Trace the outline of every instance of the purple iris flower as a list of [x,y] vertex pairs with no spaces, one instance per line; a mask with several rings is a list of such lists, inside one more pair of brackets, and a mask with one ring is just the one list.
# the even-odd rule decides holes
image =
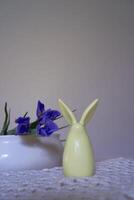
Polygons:
[[45,111],[45,107],[43,103],[40,102],[42,101],[38,101],[36,113],[38,119],[42,118],[54,120],[59,116],[62,114],[59,112],[60,111],[50,109],[46,110]]
[[50,109],[45,110],[45,105],[40,101],[38,101],[37,106],[36,114],[37,116],[37,120],[34,122],[30,124],[30,117],[26,117],[27,113],[22,117],[20,117],[14,121],[18,124],[16,128],[16,134],[20,135],[24,135],[36,128],[38,134],[42,136],[50,136],[51,134],[59,129],[56,123],[52,122],[58,118],[61,114],[59,111]]
[[59,111],[50,109],[46,110],[45,111],[45,107],[44,104],[39,101],[38,101],[36,114],[38,119],[37,132],[40,135],[44,136],[48,136],[52,134],[54,132],[58,130],[58,128],[57,124],[53,122],[57,117],[61,115]]
[[16,132],[17,135],[24,135],[28,133],[30,126],[30,117],[29,117],[23,116],[25,117],[20,117],[14,121],[19,125],[17,125]]
[[58,130],[58,126],[51,120],[49,120],[45,123],[47,124],[38,124],[37,127],[37,131],[39,135],[44,136],[49,136],[54,132]]
[[48,120],[52,120],[52,121],[56,120],[57,117],[61,115],[59,111],[55,110],[47,109],[49,110],[44,111],[44,114],[43,112],[42,117],[41,115],[38,119],[41,124],[43,124],[47,122]]
[[60,111],[54,110],[49,109],[45,111],[44,116],[47,120],[47,117],[49,119],[54,120],[59,116],[62,114],[59,112]]
[[38,101],[37,107],[36,114],[38,118],[42,116],[42,115],[45,111],[45,107],[43,103],[40,101]]

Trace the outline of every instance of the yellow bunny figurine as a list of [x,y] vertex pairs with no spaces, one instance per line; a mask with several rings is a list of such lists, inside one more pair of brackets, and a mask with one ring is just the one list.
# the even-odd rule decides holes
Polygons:
[[96,109],[98,103],[98,99],[94,100],[86,109],[83,114],[79,122],[78,123],[73,113],[69,108],[63,101],[59,99],[59,105],[61,112],[62,113],[64,117],[71,126],[65,145],[64,149],[63,160],[63,165],[64,175],[70,177],[81,177],[92,176],[94,173],[94,166],[95,168],[93,152],[91,143],[85,128],[85,125],[89,122],[93,115]]

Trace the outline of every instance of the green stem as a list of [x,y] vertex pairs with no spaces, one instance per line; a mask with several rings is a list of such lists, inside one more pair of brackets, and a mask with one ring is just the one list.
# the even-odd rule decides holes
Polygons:
[[69,127],[71,125],[66,125],[61,127],[60,126],[59,130]]
[[[55,120],[59,119],[63,117],[63,115],[60,115],[60,116],[55,119]],[[74,112],[78,109],[74,109],[74,110],[71,111]]]

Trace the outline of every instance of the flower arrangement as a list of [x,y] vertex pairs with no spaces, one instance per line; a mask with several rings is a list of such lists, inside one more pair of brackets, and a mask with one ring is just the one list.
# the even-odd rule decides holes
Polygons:
[[[27,112],[22,116],[18,117],[15,121],[15,122],[17,125],[14,129],[8,130],[10,123],[10,108],[8,111],[7,107],[7,103],[5,103],[4,112],[5,110],[5,117],[2,129],[0,133],[0,135],[34,135],[32,134],[39,136],[49,136],[56,131],[60,129],[62,129],[68,127],[69,125],[64,126],[62,127],[58,127],[58,125],[54,121],[62,117],[61,113],[57,110],[54,110],[50,108],[49,109],[45,109],[45,105],[40,101],[38,101],[36,111],[36,115],[37,119],[35,121],[31,122],[30,121],[30,117],[29,117]],[[75,111],[74,109],[73,112]]]

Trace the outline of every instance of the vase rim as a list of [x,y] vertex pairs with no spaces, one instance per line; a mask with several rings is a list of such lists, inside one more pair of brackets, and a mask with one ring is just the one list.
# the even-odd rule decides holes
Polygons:
[[28,134],[24,135],[0,135],[0,138],[4,139],[3,138],[9,139],[7,138],[21,138],[25,137],[26,139],[26,137],[37,138],[59,138],[60,135],[57,133],[55,133],[50,136],[44,136],[32,135]]

